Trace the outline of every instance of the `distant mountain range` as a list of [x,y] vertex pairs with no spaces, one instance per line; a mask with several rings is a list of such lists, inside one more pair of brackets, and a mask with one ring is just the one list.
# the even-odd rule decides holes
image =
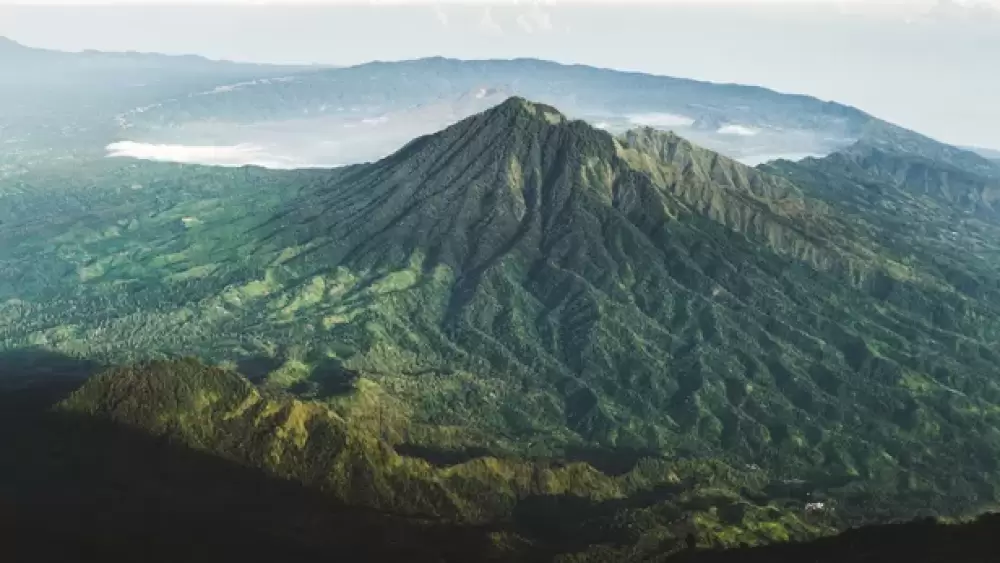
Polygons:
[[141,53],[111,53],[92,51],[73,53],[27,47],[0,36],[0,126],[5,140],[16,141],[36,140],[34,146],[80,147],[81,143],[107,141],[113,130],[115,115],[128,109],[234,82],[286,75],[311,67],[284,67],[216,61],[197,56],[175,56]]
[[[27,63],[34,63],[40,65],[61,65],[68,70],[73,70],[88,67],[94,70],[153,68],[162,69],[177,68],[190,71],[194,69],[219,71],[227,67],[264,68],[272,65],[238,63],[229,61],[213,60],[197,55],[170,55],[132,51],[124,52],[107,52],[87,49],[79,52],[71,52],[31,47],[27,46],[5,37],[0,37],[0,55],[6,63],[1,76],[10,81],[11,77],[26,71],[35,70],[40,77],[50,69],[28,68]],[[49,75],[49,79],[61,78]]]
[[[316,154],[317,162],[350,164],[377,159],[398,149],[407,135],[430,133],[487,107],[463,101],[491,93],[522,96],[561,108],[567,114],[618,134],[639,125],[671,130],[709,148],[751,164],[779,158],[823,156],[860,141],[928,151],[938,144],[850,107],[805,96],[783,94],[757,87],[713,83],[528,59],[471,61],[434,58],[399,62],[381,62],[301,74],[280,82],[266,81],[239,84],[142,108],[121,116],[122,137],[134,141],[188,145],[259,145],[281,155]],[[346,147],[357,143],[370,148],[357,153]]]
[[[307,137],[366,139],[397,127],[423,126],[420,134],[432,132],[486,107],[452,110],[452,121],[425,120],[419,115],[431,107],[459,106],[459,100],[491,91],[523,96],[559,107],[571,115],[616,132],[642,125],[673,129],[705,145],[733,156],[759,159],[790,154],[820,155],[842,147],[859,138],[870,117],[851,108],[802,96],[782,95],[762,88],[717,84],[524,59],[505,61],[463,61],[437,58],[393,63],[380,62],[301,75],[286,82],[248,84],[199,96],[170,101],[121,117],[127,129],[122,135],[130,140],[158,143],[235,145],[241,143],[278,144],[279,150],[291,151],[291,145],[274,132],[276,122]],[[327,161],[357,163],[335,147],[328,150]],[[378,144],[380,158],[402,145],[399,141]]]
[[436,58],[396,62],[376,62],[345,68],[258,65],[209,60],[202,57],[138,53],[64,52],[30,48],[4,38],[0,42],[0,82],[3,86],[0,125],[15,142],[35,138],[34,146],[55,146],[96,152],[116,140],[145,145],[140,152],[118,151],[123,154],[150,155],[169,161],[188,147],[211,146],[236,155],[218,162],[281,163],[282,167],[343,165],[371,161],[390,154],[414,136],[431,133],[498,103],[504,96],[517,95],[559,107],[569,115],[618,134],[641,125],[673,131],[708,148],[753,165],[778,158],[798,159],[829,154],[858,142],[885,145],[933,157],[945,146],[877,119],[854,108],[805,96],[784,94],[758,87],[713,83],[528,59],[472,61]]

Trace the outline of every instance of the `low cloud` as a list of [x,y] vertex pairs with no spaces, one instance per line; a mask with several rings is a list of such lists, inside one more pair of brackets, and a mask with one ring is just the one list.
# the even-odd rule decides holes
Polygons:
[[759,132],[757,129],[740,125],[731,124],[718,128],[717,133],[724,135],[730,135],[746,137],[756,136]]
[[225,146],[161,144],[154,144],[129,141],[123,141],[110,144],[106,147],[108,157],[126,157],[152,161],[232,167],[247,166],[256,166],[275,169],[291,169],[305,167],[310,165],[289,157],[270,153],[262,146],[251,144],[244,144]]
[[642,114],[632,114],[627,116],[630,123],[637,125],[655,127],[689,127],[694,124],[695,120],[691,118],[681,115],[665,113],[646,113]]

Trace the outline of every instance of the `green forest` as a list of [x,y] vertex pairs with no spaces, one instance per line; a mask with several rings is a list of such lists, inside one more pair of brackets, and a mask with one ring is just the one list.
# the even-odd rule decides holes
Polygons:
[[[331,170],[274,171],[72,157],[0,178],[0,347],[11,394],[63,375],[72,383],[43,417],[102,421],[180,447],[319,492],[328,502],[398,519],[402,545],[443,534],[467,539],[483,560],[632,561],[691,555],[690,548],[735,548],[817,538],[865,524],[931,518],[950,523],[974,518],[1000,501],[1000,380],[998,376],[1000,166],[902,130],[872,127],[854,146],[826,157],[748,167],[668,133],[642,128],[617,136],[564,116],[557,108],[516,97],[432,135],[418,138],[382,161]],[[979,533],[925,523],[935,533]]]

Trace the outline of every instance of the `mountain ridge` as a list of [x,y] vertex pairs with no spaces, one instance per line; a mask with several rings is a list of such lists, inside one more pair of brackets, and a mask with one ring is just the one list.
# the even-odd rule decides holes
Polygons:
[[[762,87],[715,83],[584,65],[569,65],[536,59],[464,60],[436,57],[411,60],[369,63],[305,74],[294,83],[277,86],[260,84],[197,99],[176,100],[128,118],[128,132],[151,143],[186,137],[185,144],[201,144],[193,139],[212,124],[259,124],[287,121],[303,128],[309,119],[318,120],[379,120],[402,110],[451,100],[477,88],[495,88],[561,108],[565,113],[619,133],[644,124],[673,130],[702,145],[737,158],[798,153],[827,155],[861,141],[930,156],[943,156],[972,165],[972,155],[883,121],[859,109],[803,95],[782,93]],[[226,130],[239,144],[239,129]],[[397,146],[386,146],[381,155],[392,153]]]
[[225,59],[214,59],[201,55],[191,53],[179,54],[169,54],[160,52],[127,50],[123,51],[107,51],[89,48],[73,51],[31,46],[5,36],[0,36],[0,55],[11,54],[55,57],[81,55],[90,57],[121,58],[132,58],[165,61],[170,60],[192,62],[197,62],[210,65],[214,64],[265,68],[269,67],[292,68],[318,68],[312,65],[282,65],[252,62],[244,62]]

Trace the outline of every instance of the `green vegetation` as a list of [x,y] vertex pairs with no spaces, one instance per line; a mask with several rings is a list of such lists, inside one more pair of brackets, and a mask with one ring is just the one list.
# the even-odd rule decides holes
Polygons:
[[[862,144],[828,158],[751,169],[668,134],[639,129],[617,139],[548,107],[516,98],[436,134],[420,138],[381,162],[331,171],[274,172],[111,162],[74,162],[0,185],[0,345],[9,350],[39,347],[107,364],[128,365],[95,378],[62,405],[69,412],[104,418],[325,491],[338,501],[411,517],[433,517],[458,525],[503,525],[511,545],[532,544],[574,560],[604,561],[672,551],[689,532],[706,546],[800,539],[861,523],[928,514],[958,515],[992,506],[1000,496],[1000,385],[996,382],[1000,304],[994,177],[960,153],[935,160],[925,144]],[[192,360],[144,363],[184,355],[223,367],[208,368]]]
[[[858,561],[867,558],[965,562],[989,560],[995,550],[996,517],[946,527],[929,520],[901,526],[867,528],[817,542],[719,552],[718,547],[788,539],[826,529],[821,512],[794,517],[753,490],[762,480],[716,463],[647,460],[628,473],[610,477],[584,464],[486,458],[439,468],[386,450],[385,442],[352,428],[320,405],[260,392],[239,375],[187,360],[155,363],[104,372],[79,388],[81,377],[95,367],[39,350],[3,356],[4,382],[37,378],[34,385],[0,389],[0,447],[19,454],[0,460],[0,495],[17,516],[6,527],[5,554],[13,560],[74,558],[85,552],[113,561],[133,560],[138,553],[150,561],[235,559],[249,561],[337,556],[360,560],[460,562],[465,561]],[[463,524],[468,515],[438,517],[406,515],[432,499],[417,494],[431,483],[446,496],[437,498],[469,500],[500,518],[487,525]],[[396,499],[403,514],[362,506],[377,499]],[[350,505],[339,499],[342,479],[352,480]],[[403,486],[405,495],[382,496],[394,492],[388,485]],[[726,487],[742,478],[742,494]],[[52,409],[46,406],[78,387]],[[401,473],[397,465],[419,470]]]
[[705,545],[735,545],[809,537],[832,528],[824,519],[796,516],[764,498],[765,475],[758,471],[739,471],[720,463],[649,458],[618,474],[607,474],[586,463],[556,460],[483,457],[465,460],[422,460],[414,448],[400,447],[401,455],[390,445],[394,422],[389,415],[379,420],[345,419],[320,403],[260,391],[240,375],[224,369],[206,367],[192,359],[114,369],[95,377],[57,406],[59,412],[105,419],[275,475],[301,482],[348,505],[375,508],[395,515],[432,517],[454,524],[500,524],[517,544],[526,542],[554,553],[565,552],[583,558],[591,544],[608,544],[623,556],[638,546],[657,551],[674,544],[697,525],[704,535]]

